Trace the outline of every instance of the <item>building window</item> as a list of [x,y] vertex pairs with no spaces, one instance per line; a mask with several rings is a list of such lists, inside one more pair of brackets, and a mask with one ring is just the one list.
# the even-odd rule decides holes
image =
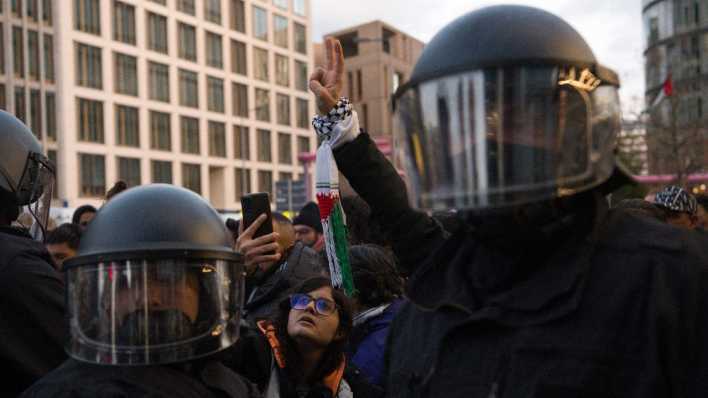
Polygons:
[[288,19],[282,16],[278,15],[273,15],[274,29],[274,41],[275,45],[285,48],[288,48]]
[[39,18],[38,8],[38,4],[37,0],[27,0],[27,7],[26,11],[27,13],[27,17],[31,20],[35,22],[37,22]]
[[83,154],[79,154],[80,172],[80,196],[85,197],[102,197],[105,193],[105,161],[104,156],[100,155]]
[[177,3],[177,10],[190,15],[195,15],[196,10],[195,7],[195,0],[178,0]]
[[272,162],[271,145],[271,132],[268,130],[259,129],[257,132],[257,147],[258,153],[257,160],[264,162]]
[[223,55],[222,38],[220,35],[209,32],[206,32],[206,57],[207,65],[220,69],[223,68]]
[[249,128],[246,126],[242,126],[234,125],[233,128],[234,150],[234,158],[242,160],[250,160],[250,139]]
[[24,123],[27,124],[26,105],[25,91],[24,87],[15,87],[14,99],[15,105],[15,116],[19,119]]
[[275,6],[285,10],[289,9],[288,8],[288,4],[289,0],[273,0],[273,2]]
[[273,183],[272,172],[266,171],[260,170],[262,171],[258,171],[258,184],[260,192],[265,192],[269,193],[272,198],[273,190]]
[[367,130],[368,128],[368,108],[367,104],[362,104],[362,108],[363,120],[361,120],[362,124],[361,125],[364,130]]
[[101,35],[100,28],[100,0],[74,0],[74,26],[76,30],[97,35]]
[[268,28],[267,11],[261,8],[253,6],[253,36],[258,39],[268,41]]
[[254,70],[254,74],[255,78],[264,81],[269,81],[268,55],[268,51],[266,50],[254,47],[253,50]]
[[275,68],[276,66],[275,74],[276,84],[286,87],[290,86],[289,85],[289,58],[278,54],[275,54]]
[[170,102],[169,65],[153,62],[148,62],[149,76],[149,98],[156,101]]
[[160,150],[171,151],[171,121],[169,113],[154,111],[150,111],[150,145],[151,149]]
[[115,81],[115,92],[128,95],[137,96],[138,94],[137,60],[137,58],[135,57],[119,53],[114,53]]
[[30,91],[30,122],[29,126],[31,131],[36,135],[40,141],[42,137],[42,125],[41,102],[41,94],[39,90],[34,89]]
[[183,153],[194,154],[200,155],[199,119],[188,117],[181,117],[181,148]]
[[118,178],[124,181],[128,187],[132,187],[137,186],[141,184],[141,170],[140,159],[136,158],[132,158],[118,157]]
[[148,24],[147,28],[148,40],[148,48],[157,52],[168,54],[167,31],[167,18],[164,16],[152,13],[148,13]]
[[79,133],[79,141],[83,141],[100,143],[104,143],[104,128],[103,103],[99,101],[77,98],[77,122]]
[[294,13],[301,16],[306,16],[307,12],[306,7],[306,0],[294,0],[294,4],[293,9],[294,9]]
[[102,89],[102,67],[101,50],[100,48],[79,43],[76,43],[76,84],[80,86]]
[[208,123],[209,145],[209,155],[217,157],[226,157],[226,135],[225,124],[220,122],[210,121]]
[[287,133],[278,133],[278,154],[279,152],[278,162],[282,164],[292,164],[292,150],[291,135]]
[[180,93],[180,105],[190,107],[197,108],[199,107],[198,98],[198,77],[197,73],[181,69],[179,71]]
[[139,114],[138,108],[128,106],[118,105],[116,107],[115,121],[116,123],[116,145],[135,147],[140,147],[139,138]]
[[251,193],[251,173],[249,169],[235,168],[234,172],[235,178],[235,196],[239,201],[242,196]]
[[309,79],[308,72],[308,67],[306,63],[298,61],[295,61],[295,88],[300,91],[307,92],[308,90]]
[[[309,153],[310,151],[310,138],[308,137],[298,137],[297,140],[297,147],[298,155],[304,153]],[[300,160],[299,163],[303,163]]]
[[13,56],[14,76],[20,78],[24,78],[24,48],[23,31],[21,27],[17,26],[13,26],[13,31],[12,29],[13,37],[12,36],[13,44]]
[[13,15],[18,18],[22,18],[22,13],[23,9],[21,0],[12,0],[11,3],[11,10]]
[[0,23],[0,73],[5,74],[5,55],[4,27],[2,23]]
[[243,117],[248,117],[249,109],[248,92],[248,88],[246,85],[238,83],[232,83],[232,112],[234,116]]
[[[53,36],[49,34],[44,34],[44,41],[43,45],[44,53],[44,78],[49,82],[54,82],[55,77],[54,66],[54,55]],[[4,74],[4,60],[3,65],[2,71]],[[0,41],[2,38],[0,36]]]
[[221,25],[221,0],[204,0],[204,11],[205,19],[216,24]]
[[183,163],[182,166],[182,177],[183,187],[193,191],[201,195],[201,169],[200,165],[196,164],[191,164]]
[[42,5],[43,3],[42,10],[42,19],[47,25],[51,26],[53,22],[52,9],[52,2],[55,0],[43,0]]
[[294,46],[296,51],[303,54],[307,54],[307,41],[306,28],[302,25],[294,22]]
[[39,36],[37,31],[32,30],[28,30],[28,63],[29,75],[30,79],[35,80],[40,80],[39,40]]
[[277,120],[278,124],[285,125],[291,125],[290,118],[290,97],[286,95],[280,94],[276,94]]
[[223,80],[215,77],[207,76],[207,106],[209,111],[224,113],[224,93]]
[[46,131],[48,139],[52,141],[56,141],[56,100],[54,92],[45,92],[45,101]]
[[270,121],[270,96],[268,90],[260,89],[255,89],[256,103],[256,120],[268,122]]
[[197,58],[196,33],[195,27],[183,23],[179,23],[178,28],[178,50],[180,58],[196,62]]
[[160,161],[152,160],[151,165],[152,182],[157,183],[172,184],[173,180],[172,173],[172,162],[168,161]]
[[246,33],[245,20],[245,6],[243,0],[230,0],[230,25],[231,29],[242,33]]
[[58,199],[59,197],[57,188],[59,184],[59,177],[58,166],[57,151],[55,150],[48,150],[47,152],[47,156],[50,161],[55,167],[55,176],[54,180],[55,180],[54,188],[52,194],[52,198],[54,199]]
[[162,5],[166,5],[167,0],[149,0],[152,2]]
[[360,101],[363,97],[363,81],[362,70],[360,69],[356,71],[357,79],[357,96]]
[[114,40],[129,44],[136,45],[135,26],[135,7],[131,5],[118,1],[114,1],[113,6],[113,36]]
[[299,98],[297,98],[296,101],[297,125],[297,127],[305,129],[309,129],[310,125],[310,118],[308,106],[308,100]]
[[240,41],[231,40],[231,71],[234,73],[246,76],[247,74],[247,64],[246,45]]
[[5,84],[0,84],[0,109],[5,110],[7,110],[7,98],[6,88]]

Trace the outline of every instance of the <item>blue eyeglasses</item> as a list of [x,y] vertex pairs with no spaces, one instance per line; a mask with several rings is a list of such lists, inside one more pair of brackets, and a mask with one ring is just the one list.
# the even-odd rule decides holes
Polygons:
[[333,314],[337,307],[336,303],[334,301],[324,298],[319,298],[315,299],[306,294],[294,294],[290,296],[290,304],[292,309],[299,310],[304,310],[308,307],[309,303],[314,301],[314,307],[317,313],[326,316]]

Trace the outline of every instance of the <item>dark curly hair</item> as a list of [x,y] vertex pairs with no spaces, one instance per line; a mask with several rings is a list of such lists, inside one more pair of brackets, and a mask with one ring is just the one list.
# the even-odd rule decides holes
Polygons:
[[389,249],[373,244],[350,246],[350,262],[357,293],[356,297],[360,306],[367,308],[372,308],[389,303],[403,294],[403,284],[402,279],[397,269],[395,256]]
[[[320,381],[326,376],[338,368],[344,356],[353,325],[353,311],[350,299],[341,291],[331,287],[331,281],[324,277],[313,277],[305,281],[291,293],[309,293],[323,287],[330,287],[332,291],[332,296],[336,304],[339,315],[339,324],[337,332],[341,337],[332,341],[325,351],[319,365],[307,381],[310,384]],[[280,301],[275,317],[272,321],[286,364],[285,371],[291,381],[301,380],[305,377],[303,373],[302,358],[296,343],[289,335],[287,330],[289,315],[291,308],[289,298]]]

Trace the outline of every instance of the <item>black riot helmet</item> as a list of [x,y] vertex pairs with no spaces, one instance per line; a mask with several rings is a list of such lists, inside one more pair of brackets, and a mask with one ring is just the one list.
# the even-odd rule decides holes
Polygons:
[[18,119],[11,114],[0,110],[0,195],[5,218],[16,219],[20,211],[30,213],[33,225],[26,225],[36,239],[43,239],[48,219],[54,182],[55,171],[54,166],[43,153],[41,145],[31,130]]
[[493,6],[469,13],[450,23],[427,44],[408,82],[396,92],[394,100],[397,147],[406,168],[411,198],[414,206],[432,211],[450,209],[485,209],[519,205],[572,195],[606,183],[617,168],[614,157],[615,137],[620,127],[619,82],[616,74],[600,65],[584,39],[565,21],[545,11],[525,6]]
[[148,365],[181,362],[205,356],[228,347],[237,341],[243,294],[243,266],[240,255],[233,251],[231,236],[217,212],[203,199],[191,191],[170,185],[156,184],[132,188],[119,195],[102,207],[83,234],[77,256],[65,263],[67,286],[67,307],[70,329],[69,354],[76,359],[99,364],[122,365]]

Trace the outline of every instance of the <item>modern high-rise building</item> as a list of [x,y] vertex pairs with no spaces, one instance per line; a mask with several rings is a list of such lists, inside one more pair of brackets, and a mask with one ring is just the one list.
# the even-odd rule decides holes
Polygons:
[[[339,39],[342,45],[345,59],[345,70],[344,95],[351,99],[359,116],[360,125],[374,137],[391,138],[393,126],[391,98],[396,89],[408,79],[424,47],[424,43],[382,21],[374,21],[327,34],[325,38],[331,37]],[[325,61],[322,45],[317,44],[315,50],[315,62],[319,65]]]
[[207,198],[217,209],[238,210],[240,195],[254,191],[272,191],[276,180],[300,178],[303,171],[296,154],[313,150],[316,142],[309,128],[314,106],[307,90],[308,72],[313,69],[310,0],[0,0],[0,107],[18,116],[33,129],[58,167],[58,182],[55,205],[73,207],[86,203],[100,204],[106,189],[121,178],[130,186],[155,182],[171,183],[189,188]]
[[[653,174],[680,174],[684,177],[690,174],[706,170],[708,163],[708,69],[708,2],[701,0],[642,0],[645,40],[646,99],[648,119],[647,133],[649,172]],[[671,94],[662,101],[656,100],[662,92]]]

